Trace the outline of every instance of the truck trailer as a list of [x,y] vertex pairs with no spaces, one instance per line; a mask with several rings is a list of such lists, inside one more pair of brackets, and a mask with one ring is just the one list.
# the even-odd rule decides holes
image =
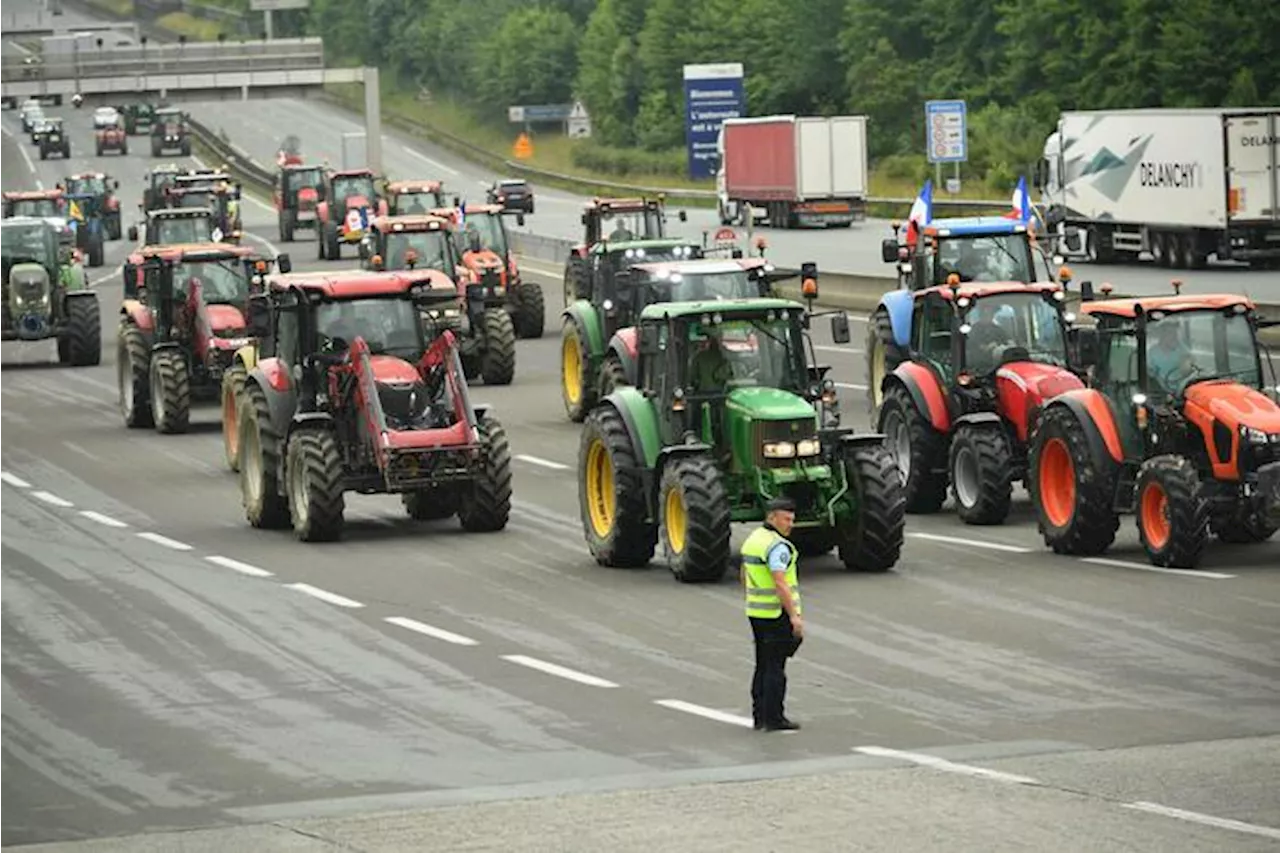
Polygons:
[[754,219],[766,219],[773,228],[849,226],[856,220],[865,218],[868,193],[867,117],[863,116],[809,117],[777,115],[724,120],[718,140],[717,190],[719,219],[723,225],[746,224],[748,204]]
[[1146,109],[1062,113],[1056,130],[1047,139],[1036,175],[1048,227],[1059,231],[1065,251],[1101,263],[1136,260],[1145,252],[1160,266],[1183,269],[1204,267],[1211,254],[1221,261],[1244,261],[1256,268],[1280,268],[1280,108]]

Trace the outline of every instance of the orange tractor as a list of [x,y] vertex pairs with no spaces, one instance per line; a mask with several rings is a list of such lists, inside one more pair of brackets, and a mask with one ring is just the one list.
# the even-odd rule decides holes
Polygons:
[[[544,295],[540,284],[523,281],[505,224],[503,206],[495,204],[480,205],[463,205],[455,208],[432,211],[437,215],[448,216],[455,225],[455,244],[463,266],[471,282],[478,282],[495,273],[506,296],[504,303],[519,338],[541,338],[545,325]],[[517,224],[524,225],[524,213],[516,213]]]
[[334,170],[327,174],[316,210],[318,241],[318,259],[323,260],[341,260],[342,245],[358,244],[364,238],[370,222],[376,217],[388,215],[388,202],[376,191],[377,178],[370,169]]
[[1245,296],[1214,294],[1093,300],[1092,287],[1082,286],[1082,312],[1096,320],[1096,327],[1079,329],[1080,360],[1092,370],[1090,387],[1066,392],[1046,404],[1029,446],[1029,485],[1044,540],[1056,553],[1084,556],[1102,555],[1114,542],[1121,513],[1135,513],[1140,541],[1155,566],[1188,569],[1198,565],[1212,532],[1225,543],[1265,542],[1280,528],[1280,406],[1276,399],[1274,366],[1260,354],[1257,329],[1277,323],[1262,320]]
[[440,181],[416,179],[394,181],[387,183],[388,211],[393,216],[415,214],[423,214],[446,206],[442,184]]

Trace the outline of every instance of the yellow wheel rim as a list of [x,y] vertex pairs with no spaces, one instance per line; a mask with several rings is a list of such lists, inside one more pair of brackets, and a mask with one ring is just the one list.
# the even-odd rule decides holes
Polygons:
[[872,399],[877,407],[882,404],[882,384],[885,374],[885,351],[883,342],[878,340],[872,345],[871,362],[871,375],[870,379]]
[[581,351],[576,334],[567,328],[562,341],[562,382],[565,399],[572,405],[576,405],[581,401],[582,393],[582,378]]
[[613,528],[616,511],[615,478],[613,465],[607,448],[602,440],[597,438],[590,447],[587,456],[585,477],[589,520],[596,535],[601,538],[606,537]]
[[678,488],[673,487],[668,491],[665,499],[664,516],[666,535],[668,543],[672,551],[677,554],[683,554],[685,548],[687,525],[687,515],[681,492]]

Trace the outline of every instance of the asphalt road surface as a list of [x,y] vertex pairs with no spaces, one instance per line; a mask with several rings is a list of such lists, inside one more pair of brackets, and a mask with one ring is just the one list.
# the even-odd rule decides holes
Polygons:
[[[878,576],[845,573],[832,558],[804,563],[808,640],[791,668],[789,712],[805,729],[776,737],[749,730],[751,651],[737,585],[680,586],[662,569],[623,571],[596,567],[581,538],[575,471],[578,432],[560,409],[556,334],[520,344],[515,384],[472,391],[505,422],[515,454],[515,507],[506,532],[468,536],[453,522],[409,523],[393,497],[350,497],[345,541],[313,547],[245,523],[234,476],[224,470],[216,408],[199,410],[187,436],[126,430],[116,409],[114,326],[126,240],[110,245],[106,266],[93,271],[105,314],[102,366],[57,369],[52,344],[3,344],[0,382],[3,605],[3,843],[52,850],[541,850],[758,849],[771,844],[838,850],[1275,850],[1280,834],[1280,543],[1214,549],[1198,572],[1157,571],[1145,562],[1130,522],[1107,560],[1056,558],[1043,550],[1024,498],[1006,527],[968,529],[948,515],[910,519],[908,543],[896,572]],[[3,187],[49,186],[69,172],[102,168],[120,179],[126,210],[139,198],[148,156],[88,158],[91,114],[66,110],[76,155],[69,163],[35,161],[12,113],[4,115]],[[819,338],[853,420],[863,420],[861,352]],[[252,201],[244,209],[249,238],[273,249],[275,214]],[[265,145],[303,113],[243,111]],[[299,268],[316,267],[309,236],[291,249]],[[559,270],[547,270],[546,287],[557,294]]]

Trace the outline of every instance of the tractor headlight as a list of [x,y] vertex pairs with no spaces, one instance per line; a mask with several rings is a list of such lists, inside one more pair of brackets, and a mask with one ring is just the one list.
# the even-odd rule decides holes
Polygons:
[[766,458],[779,459],[794,458],[797,453],[797,449],[796,444],[789,442],[766,442],[763,446],[763,454]]
[[809,457],[818,455],[820,451],[820,442],[816,439],[807,439],[799,441],[796,445],[796,455],[799,457]]
[[1246,426],[1242,426],[1240,430],[1242,441],[1254,445],[1264,445],[1268,443],[1269,439],[1268,433],[1262,430]]

